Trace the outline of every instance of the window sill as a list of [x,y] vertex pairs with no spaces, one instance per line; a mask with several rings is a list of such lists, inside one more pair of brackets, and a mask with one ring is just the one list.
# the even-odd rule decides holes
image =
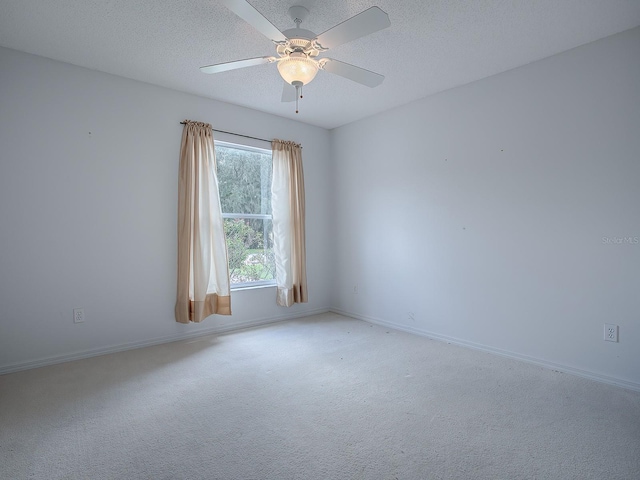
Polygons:
[[230,290],[233,292],[236,291],[252,290],[257,289],[270,288],[275,287],[277,286],[275,282],[273,283],[269,283],[253,285],[249,284],[250,285],[245,285],[231,286]]

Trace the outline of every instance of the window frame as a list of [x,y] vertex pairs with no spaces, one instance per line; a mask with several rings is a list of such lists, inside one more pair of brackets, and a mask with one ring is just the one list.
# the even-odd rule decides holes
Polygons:
[[[216,134],[214,140],[214,151],[217,146],[234,149],[269,155],[273,163],[273,152],[269,143],[258,140],[254,141],[239,143],[234,139],[232,140],[229,134]],[[230,290],[242,290],[256,288],[273,287],[277,286],[275,278],[268,280],[261,280],[246,282],[232,283],[230,278]],[[272,214],[254,214],[226,213],[222,212],[222,219],[232,219],[236,218],[245,219],[251,219],[272,220]],[[269,145],[269,148],[260,147],[256,145],[259,142]],[[217,163],[216,165],[216,174],[218,177]],[[226,242],[226,233],[225,231],[225,244]],[[217,138],[222,137],[222,139]]]

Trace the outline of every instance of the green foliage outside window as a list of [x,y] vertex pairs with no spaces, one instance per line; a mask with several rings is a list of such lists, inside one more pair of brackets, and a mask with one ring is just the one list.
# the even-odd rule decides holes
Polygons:
[[[270,153],[216,145],[216,156],[218,180],[227,246],[231,284],[273,280],[275,276],[275,267],[271,215],[271,188],[272,162]],[[243,218],[247,214],[254,217]]]

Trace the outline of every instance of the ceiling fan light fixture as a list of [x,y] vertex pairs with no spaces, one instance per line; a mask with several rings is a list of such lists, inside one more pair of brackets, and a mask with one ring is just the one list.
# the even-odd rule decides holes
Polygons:
[[298,99],[302,99],[302,87],[312,81],[320,69],[373,88],[383,82],[385,76],[346,63],[326,58],[315,59],[322,53],[329,49],[376,32],[390,26],[389,16],[378,7],[373,6],[318,35],[311,31],[299,27],[309,13],[306,7],[295,5],[289,8],[289,15],[297,27],[281,32],[246,0],[220,0],[226,7],[274,43],[279,57],[261,57],[222,63],[201,67],[202,73],[216,73],[268,63],[277,63],[278,70],[285,83],[282,98],[283,103],[292,101],[291,95],[292,91],[287,85],[295,86],[296,113],[298,113]]
[[293,52],[289,56],[278,59],[277,68],[282,78],[288,83],[292,85],[296,82],[306,85],[314,79],[319,69],[318,62],[310,58],[305,53]]

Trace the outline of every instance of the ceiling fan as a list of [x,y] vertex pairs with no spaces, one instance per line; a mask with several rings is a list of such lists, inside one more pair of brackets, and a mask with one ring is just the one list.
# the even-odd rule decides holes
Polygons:
[[319,35],[300,27],[301,22],[308,16],[309,12],[304,6],[293,6],[289,8],[289,14],[297,27],[281,32],[257,10],[245,0],[221,0],[226,7],[272,41],[276,46],[277,56],[266,56],[210,65],[201,67],[201,72],[210,74],[269,63],[277,63],[278,70],[285,82],[282,97],[283,102],[296,101],[296,113],[298,113],[298,98],[302,98],[301,88],[313,80],[320,69],[370,87],[378,86],[384,80],[384,76],[353,65],[329,58],[316,58],[322,53],[337,46],[381,30],[390,26],[389,16],[378,7],[372,7],[354,16]]

